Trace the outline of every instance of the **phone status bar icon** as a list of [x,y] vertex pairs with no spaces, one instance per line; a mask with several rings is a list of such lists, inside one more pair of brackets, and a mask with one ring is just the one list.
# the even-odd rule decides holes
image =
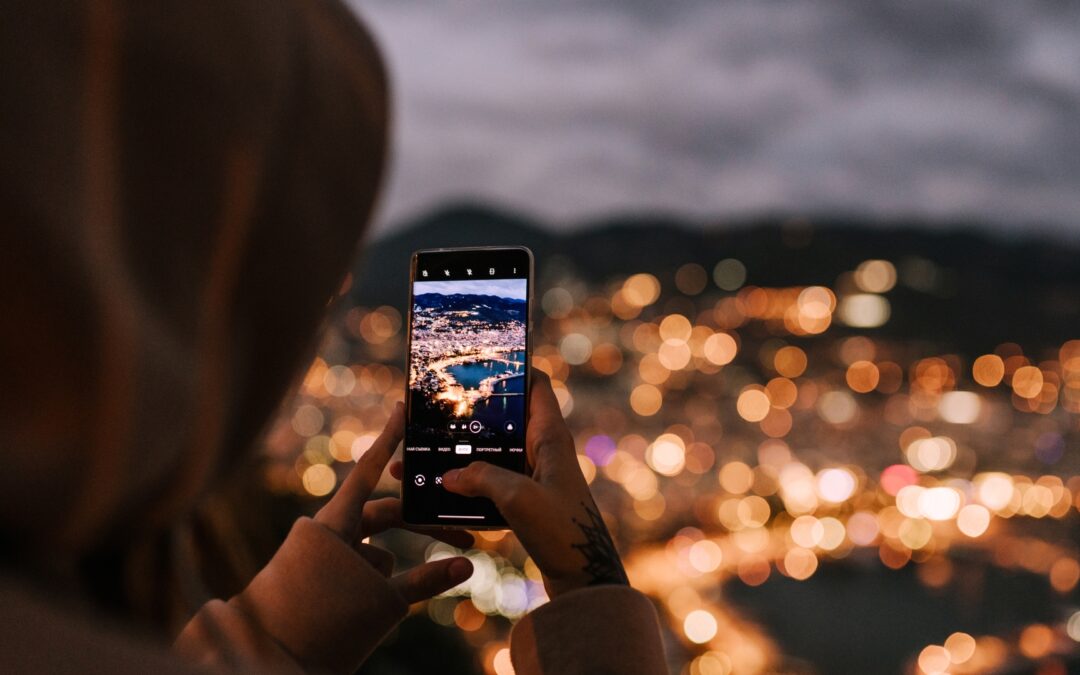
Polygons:
[[[471,278],[476,276],[475,268],[466,267],[460,270],[445,268],[441,270],[444,278],[459,277],[463,276]],[[504,275],[509,274],[515,277],[520,275],[519,267],[510,267],[508,273],[505,267],[501,271],[495,267],[488,267],[488,275],[494,277],[500,274]],[[432,272],[427,269],[423,269],[419,270],[419,277],[426,279],[431,278]]]

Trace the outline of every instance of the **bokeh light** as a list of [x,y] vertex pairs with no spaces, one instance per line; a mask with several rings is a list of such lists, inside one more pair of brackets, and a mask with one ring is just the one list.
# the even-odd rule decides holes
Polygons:
[[[969,624],[952,626],[933,643],[912,645],[898,668],[905,673],[988,673],[1010,661],[1056,659],[1064,644],[1080,644],[1080,615],[1071,604],[1080,585],[1080,559],[1070,533],[1080,512],[1080,480],[1075,452],[1080,410],[1080,339],[1054,345],[980,344],[968,351],[927,334],[917,341],[901,336],[911,320],[907,294],[927,304],[947,298],[947,270],[935,263],[863,257],[853,269],[838,270],[835,282],[779,286],[749,285],[747,268],[739,259],[685,260],[663,273],[632,272],[598,281],[564,269],[539,291],[533,364],[548,374],[576,443],[577,462],[622,553],[630,580],[657,603],[673,666],[692,674],[802,672],[761,624],[728,600],[729,584],[765,598],[775,584],[796,582],[815,591],[859,572],[885,587],[888,573],[906,574],[932,597],[943,598],[961,587],[983,594],[995,573],[1036,576],[1048,594],[1059,619],[1028,620],[992,635],[977,635]],[[341,335],[310,364],[296,401],[269,435],[267,482],[274,491],[313,500],[331,495],[356,460],[369,450],[403,390],[404,327],[401,312],[381,305],[348,308]],[[508,638],[511,623],[548,600],[539,569],[512,534],[481,531],[467,549],[431,543],[422,559],[468,555],[476,570],[468,582],[428,602],[420,618],[461,632],[488,675],[510,672]],[[398,485],[386,477],[377,490],[393,495]],[[352,339],[353,358],[339,346]]]
[[700,609],[689,613],[684,620],[683,625],[686,636],[690,641],[700,644],[705,643],[712,639],[717,633],[718,625],[715,617],[708,610]]

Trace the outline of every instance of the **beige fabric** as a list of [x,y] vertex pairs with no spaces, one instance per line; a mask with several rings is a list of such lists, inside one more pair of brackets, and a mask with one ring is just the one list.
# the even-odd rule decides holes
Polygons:
[[605,585],[581,589],[564,595],[530,613],[515,625],[511,637],[511,656],[517,675],[659,675],[667,672],[656,613],[649,599],[630,587]]
[[299,519],[277,554],[243,592],[226,603],[214,600],[202,609],[181,633],[174,645],[178,652],[195,662],[222,662],[253,666],[260,663],[283,665],[287,663],[272,646],[277,645],[304,670],[334,673],[352,673],[408,611],[407,603],[395,592],[385,576],[336,535],[309,518]]
[[[331,532],[309,519],[300,519],[273,560],[242,594],[226,603],[214,601],[202,609],[180,635],[174,647],[193,662],[232,664],[248,668],[288,666],[290,661],[272,646],[278,645],[304,669],[335,673],[352,673],[377,644],[404,616],[408,608],[392,589],[385,576]],[[621,586],[595,586],[565,594],[529,614],[514,627],[511,638],[512,659],[517,675],[560,675],[591,674],[656,675],[667,673],[655,610],[649,600],[634,589]]]
[[[24,583],[0,577],[0,673],[112,674],[147,673],[184,675],[196,664],[216,672],[251,673],[350,673],[406,614],[405,602],[395,594],[385,576],[331,532],[308,519],[300,519],[271,562],[241,594],[227,602],[211,601],[194,616],[173,647],[192,667],[171,657],[162,646],[136,636],[122,625],[103,621],[86,610],[26,589]],[[649,600],[633,589],[615,586],[599,586],[568,593],[539,608],[518,622],[511,635],[511,654],[517,675],[629,674],[658,675],[666,672],[655,612]]]

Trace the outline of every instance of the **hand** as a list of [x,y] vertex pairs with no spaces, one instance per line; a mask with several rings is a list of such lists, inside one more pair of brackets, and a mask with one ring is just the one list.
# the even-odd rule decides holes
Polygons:
[[593,500],[577,459],[572,435],[563,418],[549,379],[545,374],[533,369],[526,447],[532,475],[527,476],[479,460],[443,475],[443,488],[467,496],[485,496],[493,501],[543,574],[548,594],[552,597],[585,586],[600,584],[629,584],[625,572],[610,535]]
[[410,604],[432,597],[467,580],[472,574],[472,563],[465,557],[456,557],[423,564],[396,576],[391,576],[393,569],[393,557],[389,552],[361,542],[365,538],[392,528],[408,529],[430,535],[458,546],[466,546],[472,543],[472,537],[465,532],[405,526],[402,520],[400,499],[386,498],[368,501],[388,461],[403,437],[404,427],[404,407],[399,402],[383,431],[367,452],[362,455],[335,495],[315,515],[314,520],[325,526],[349,543],[374,566],[382,572],[401,596]]

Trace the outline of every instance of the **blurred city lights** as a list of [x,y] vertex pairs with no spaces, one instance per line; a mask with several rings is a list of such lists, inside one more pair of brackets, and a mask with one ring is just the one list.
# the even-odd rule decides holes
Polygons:
[[684,620],[683,625],[686,636],[690,641],[700,644],[706,643],[716,635],[718,626],[717,622],[714,616],[706,610],[700,609],[689,613]]
[[839,312],[841,320],[849,326],[861,328],[874,328],[884,325],[890,317],[891,309],[887,299],[879,295],[862,293],[845,296],[841,302]]
[[[958,558],[1038,575],[1067,608],[1080,584],[1080,561],[1069,527],[1075,529],[1080,496],[1075,449],[1080,426],[1080,339],[1054,345],[987,344],[968,356],[924,342],[881,336],[892,327],[894,292],[939,292],[949,270],[928,260],[912,257],[894,261],[872,258],[839,273],[835,285],[761,286],[735,257],[712,262],[684,261],[666,276],[640,272],[594,284],[566,272],[538,296],[533,364],[548,374],[577,443],[578,461],[622,550],[630,580],[656,602],[682,673],[697,675],[783,672],[784,656],[764,631],[719,600],[727,583],[754,589],[777,579],[814,585],[825,577],[822,571],[846,558],[887,571],[913,567],[919,584],[939,591],[961,575]],[[404,389],[402,314],[386,306],[348,308],[336,339],[351,339],[353,355],[326,349],[310,365],[295,403],[269,433],[267,483],[276,491],[319,498],[332,492],[356,459],[370,448]],[[509,624],[548,600],[538,570],[512,534],[479,532],[464,550],[433,542],[423,553],[427,560],[467,554],[476,569],[469,581],[429,602],[422,616],[439,625],[459,628],[489,674],[512,673],[507,646]],[[1073,606],[1054,622],[1030,623],[1002,635],[942,634],[943,642],[912,648],[905,670],[911,673],[987,673],[1014,659],[1047,659],[1080,640],[1080,614]],[[397,484],[386,478],[380,489],[394,492]]]

